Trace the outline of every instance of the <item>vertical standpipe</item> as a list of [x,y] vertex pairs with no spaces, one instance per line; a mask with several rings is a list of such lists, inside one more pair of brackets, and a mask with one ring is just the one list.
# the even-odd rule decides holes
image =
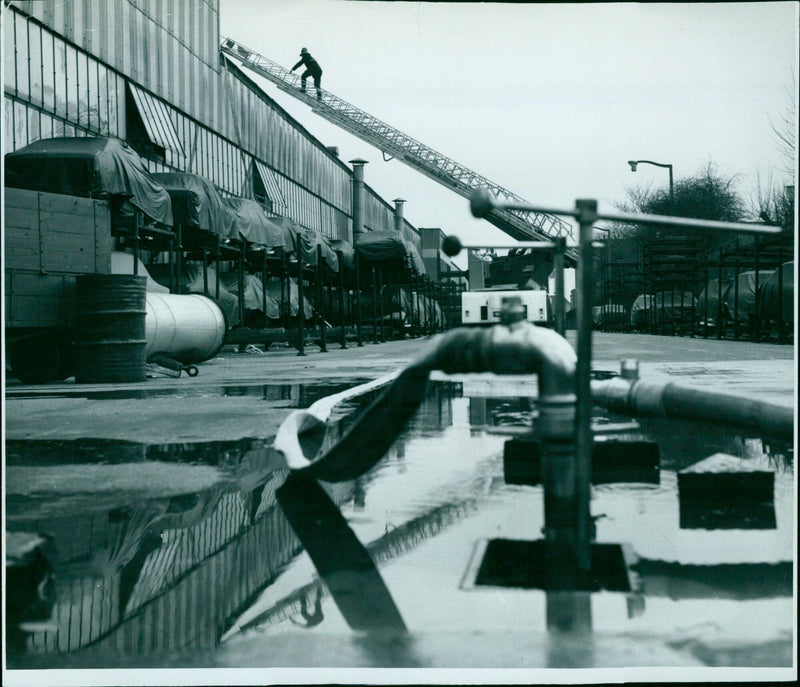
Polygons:
[[564,267],[564,253],[566,246],[566,241],[564,237],[558,237],[554,239],[556,246],[554,254],[555,289],[553,314],[554,318],[554,329],[560,336],[565,336],[565,306]]
[[394,220],[394,227],[396,232],[402,236],[403,232],[404,218],[404,207],[405,199],[397,198],[392,201],[395,203]]
[[361,305],[360,262],[358,252],[355,248],[359,237],[363,233],[365,221],[364,210],[364,166],[368,161],[359,158],[349,161],[353,166],[352,189],[352,233],[351,242],[354,248],[355,273],[356,279],[355,293],[356,297],[357,343],[359,347],[363,347],[361,323]]
[[352,209],[353,213],[351,242],[355,246],[359,236],[363,233],[365,224],[364,207],[364,166],[368,161],[359,158],[349,161],[353,166],[352,191]]
[[577,348],[576,393],[577,398],[575,486],[577,514],[576,521],[576,556],[579,569],[590,570],[591,519],[590,510],[592,438],[591,423],[592,399],[591,388],[593,273],[592,227],[597,218],[597,204],[596,200],[580,199],[576,201],[577,218],[579,225],[579,258],[577,278]]

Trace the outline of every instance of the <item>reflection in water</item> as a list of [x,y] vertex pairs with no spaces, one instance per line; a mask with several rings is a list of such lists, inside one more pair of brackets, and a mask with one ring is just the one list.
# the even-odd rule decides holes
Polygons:
[[764,530],[775,529],[777,525],[774,505],[771,500],[767,502],[725,502],[718,499],[702,502],[680,499],[680,529],[722,530],[726,529],[741,530]]
[[792,562],[768,563],[748,563],[705,565],[696,565],[655,560],[640,559],[632,567],[650,597],[664,596],[674,600],[700,598],[735,599],[739,600],[784,597],[791,597],[793,593],[793,567]]
[[534,412],[534,400],[528,397],[516,398],[497,398],[480,396],[469,398],[469,420],[473,433],[480,433],[489,427],[494,428],[512,427],[517,428],[531,428]]
[[383,666],[403,666],[409,668],[416,668],[425,666],[424,661],[419,657],[414,637],[408,633],[384,630],[358,634],[354,638],[354,646],[363,656],[364,665]]
[[551,591],[546,593],[546,624],[548,632],[547,651],[547,668],[588,668],[596,665],[594,653],[595,649],[592,632],[592,619],[591,594],[587,592],[565,591],[555,592]]
[[[169,502],[150,502],[121,516],[113,513],[95,513],[88,521],[72,518],[61,524],[63,531],[56,539],[60,556],[55,562],[58,590],[55,615],[58,631],[31,634],[26,647],[30,653],[68,652],[93,644],[98,651],[93,655],[148,654],[183,646],[214,647],[219,625],[236,605],[244,602],[252,593],[252,573],[273,576],[298,546],[289,529],[273,508],[271,516],[261,518],[254,527],[248,527],[246,512],[246,493],[213,491],[201,494],[197,506],[181,513],[171,508]],[[263,549],[263,541],[272,543],[266,556],[255,557],[255,549]],[[54,522],[26,523],[54,530]],[[262,563],[253,570],[244,564],[247,558],[254,563],[260,558]]]
[[[372,562],[379,566],[386,563],[414,549],[425,541],[441,534],[444,530],[460,521],[477,510],[480,501],[473,496],[461,500],[455,499],[450,503],[443,504],[400,525],[392,528],[382,536],[367,545]],[[279,624],[305,608],[318,588],[318,582],[311,582],[276,603],[267,610],[248,620],[239,627],[240,630],[248,630],[267,625]],[[483,478],[467,484],[461,484],[460,494],[485,493],[486,480]]]
[[340,511],[316,480],[299,471],[290,473],[276,494],[283,511],[323,579],[339,609],[350,627],[358,630],[382,628],[404,630],[405,626],[399,612],[374,563],[345,521]]
[[305,595],[301,599],[301,603],[300,614],[304,622],[300,623],[294,616],[290,618],[292,623],[301,627],[308,629],[320,624],[324,619],[324,615],[322,611],[322,586],[318,583],[315,587],[314,609],[312,613],[308,611],[308,599]]
[[760,438],[739,433],[728,428],[685,421],[656,418],[641,418],[640,422],[642,434],[659,443],[662,469],[666,469],[679,471],[715,453],[725,453],[738,457],[753,460],[768,457],[770,464],[780,471],[792,470],[793,452],[792,447],[781,442],[773,440],[765,441]]
[[138,442],[107,439],[81,438],[72,440],[10,440],[6,442],[7,462],[8,466],[25,465],[47,466],[51,465],[100,464],[112,465],[126,463],[150,461],[163,461],[173,463],[188,463],[212,465],[224,468],[238,468],[244,459],[252,459],[252,451],[266,450],[266,443],[262,440],[246,439],[189,443],[146,444]]
[[[227,478],[206,489],[159,499],[132,499],[121,493],[115,506],[48,496],[8,502],[8,530],[51,534],[56,549],[50,560],[55,573],[54,630],[38,629],[17,645],[7,644],[10,667],[41,667],[47,654],[77,653],[85,665],[114,665],[123,656],[149,666],[183,651],[190,656],[217,648],[224,633],[282,575],[290,575],[302,546],[275,496],[288,476],[266,442],[249,441],[148,446],[131,442],[81,442],[7,442],[9,466],[140,463],[154,460],[217,467]],[[720,603],[792,597],[792,565],[779,557],[763,561],[741,543],[744,530],[683,530],[674,473],[716,452],[729,453],[789,475],[794,467],[791,448],[711,427],[646,418],[633,438],[657,441],[660,448],[662,480],[651,486],[614,483],[593,489],[599,532],[607,541],[636,542],[635,587],[619,594],[632,632],[661,632],[663,602],[706,602],[711,615]],[[505,508],[513,512],[517,501],[533,499],[543,511],[541,487],[506,485],[500,477],[499,455],[470,460],[489,426],[528,428],[537,408],[531,399],[476,397],[461,400],[461,384],[431,383],[422,406],[380,464],[353,482],[322,486],[335,505],[350,504],[363,520],[370,560],[380,569],[403,556],[405,565],[452,533]],[[539,616],[529,616],[524,622],[544,621],[548,635],[543,660],[551,667],[587,667],[597,664],[596,634],[607,619],[591,605],[598,595],[585,592],[545,589]],[[280,630],[331,626],[331,613],[323,614],[322,600],[332,593],[330,579],[310,577],[307,569],[297,584],[236,629],[264,628],[289,620]],[[366,664],[380,666],[423,665],[413,632],[360,632],[351,638]],[[323,441],[329,447],[353,424],[353,414],[369,405],[378,391],[338,406]],[[420,568],[410,577],[421,590],[435,571]],[[698,562],[698,555],[724,550],[732,560]],[[448,583],[455,589],[468,562],[452,560],[456,575]],[[542,513],[517,512],[513,519],[539,524]],[[396,609],[410,627],[413,610],[399,603]],[[773,533],[780,536],[791,519],[778,517]],[[475,600],[462,591],[458,602],[467,607]],[[487,657],[502,636],[488,639]],[[428,592],[426,604],[445,603]],[[416,489],[413,507],[408,504],[409,488]],[[541,534],[533,525],[527,531],[531,539]],[[387,592],[402,598],[387,580]],[[334,553],[323,555],[332,566]]]
[[[238,442],[214,442],[204,445],[173,445],[157,447],[137,445],[136,456],[169,456],[180,462],[214,464],[230,477],[200,492],[180,494],[169,498],[133,500],[121,491],[116,497],[122,508],[95,504],[90,494],[68,504],[58,496],[28,497],[23,504],[8,503],[8,529],[48,533],[55,544],[49,561],[55,569],[56,598],[52,618],[54,627],[31,631],[17,647],[9,646],[9,664],[35,665],[36,655],[73,652],[80,648],[87,664],[112,664],[116,655],[137,656],[165,655],[176,649],[200,650],[215,647],[226,624],[298,553],[300,545],[277,505],[275,492],[287,475],[278,456],[259,441],[245,440]],[[32,442],[33,456],[49,455],[55,470],[92,443],[85,442]],[[97,442],[95,456],[103,460],[114,454],[112,442]],[[337,503],[351,497],[349,483],[330,488]],[[15,463],[25,463],[25,442],[14,442]],[[20,652],[30,655],[26,661]]]
[[223,397],[250,397],[267,401],[290,401],[287,407],[298,408],[306,408],[319,399],[348,389],[370,380],[357,378],[338,381],[332,380],[316,384],[304,383],[241,384],[218,386],[205,386],[201,384],[193,384],[189,386],[173,386],[166,388],[144,388],[88,390],[81,388],[64,388],[51,392],[38,390],[33,392],[29,389],[22,391],[6,389],[6,395],[17,399],[58,397],[83,398],[90,400],[116,400],[133,399]]

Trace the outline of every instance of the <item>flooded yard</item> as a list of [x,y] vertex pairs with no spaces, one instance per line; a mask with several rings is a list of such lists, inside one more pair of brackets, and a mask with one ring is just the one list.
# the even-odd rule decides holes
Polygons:
[[[598,442],[635,442],[651,453],[634,468],[594,472],[591,507],[596,533],[593,555],[610,561],[590,584],[574,588],[543,560],[544,490],[534,475],[511,485],[503,468],[506,442],[521,442],[537,413],[536,385],[530,380],[482,376],[438,377],[430,383],[422,406],[379,464],[358,479],[321,486],[342,517],[321,518],[296,533],[306,510],[313,521],[326,501],[309,485],[293,484],[269,437],[187,444],[146,444],[112,441],[8,441],[7,446],[7,529],[9,538],[48,534],[47,561],[29,561],[24,575],[9,578],[9,668],[171,667],[580,668],[635,666],[700,667],[790,667],[793,654],[794,457],[791,447],[769,439],[687,422],[622,418],[594,409]],[[721,452],[772,482],[772,500],[745,504],[689,501],[679,488],[680,471]],[[340,404],[327,431],[328,444],[340,437],[374,396],[374,392]],[[304,403],[343,387],[306,392]],[[375,566],[354,556],[360,541]],[[325,562],[312,561],[309,552],[327,551]],[[229,393],[268,395],[255,387]],[[44,583],[31,588],[33,570]],[[351,628],[354,616],[369,630]]]

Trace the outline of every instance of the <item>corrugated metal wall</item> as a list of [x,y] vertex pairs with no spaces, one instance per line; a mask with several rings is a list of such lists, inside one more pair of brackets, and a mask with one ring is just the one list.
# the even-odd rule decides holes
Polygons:
[[[220,55],[218,48],[219,0],[39,0],[12,2],[4,11],[4,150],[12,151],[40,138],[55,136],[107,135],[129,139],[129,130],[126,118],[127,81],[163,100],[185,154],[166,149],[162,159],[146,158],[151,171],[188,171],[208,177],[226,194],[249,196],[254,156],[271,169],[287,204],[280,213],[331,237],[348,239],[352,224],[351,171],[255,85],[242,71]],[[393,209],[371,189],[367,189],[367,226],[371,229],[393,229]],[[407,223],[407,238],[418,244],[417,232]],[[44,25],[28,20],[26,13]]]
[[219,130],[223,105],[220,94],[218,49],[219,1],[215,0],[36,0],[11,3],[108,65],[212,128]]

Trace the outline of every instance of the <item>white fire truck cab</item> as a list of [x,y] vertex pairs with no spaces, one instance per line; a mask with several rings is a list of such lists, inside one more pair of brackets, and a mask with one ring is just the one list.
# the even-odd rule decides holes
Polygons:
[[462,293],[462,325],[493,325],[501,322],[504,301],[511,298],[519,299],[524,311],[524,319],[538,325],[550,325],[551,316],[547,291],[542,290],[489,290],[466,291]]

